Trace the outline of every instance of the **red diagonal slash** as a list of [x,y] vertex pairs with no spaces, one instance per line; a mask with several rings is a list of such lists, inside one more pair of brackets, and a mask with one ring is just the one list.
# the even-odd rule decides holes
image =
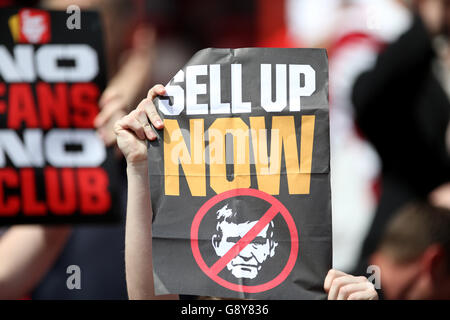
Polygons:
[[271,206],[268,210],[256,224],[223,256],[212,266],[209,270],[212,275],[216,275],[233,259],[250,243],[254,240],[259,233],[272,221],[279,212],[279,209],[273,206]]
[[[272,289],[284,282],[297,263],[299,244],[299,236],[295,222],[287,209],[281,202],[271,195],[256,189],[248,189],[242,188],[226,191],[216,195],[209,199],[197,212],[192,223],[191,230],[191,244],[192,252],[196,262],[202,271],[212,280],[224,288],[238,292],[255,293],[264,292]],[[238,196],[247,196],[259,198],[271,204],[273,207],[268,210],[257,224],[236,244],[222,257],[210,268],[203,259],[199,247],[199,227],[206,214],[208,214],[213,207],[220,202]],[[291,240],[291,247],[289,257],[287,263],[278,275],[270,281],[256,285],[244,285],[241,283],[232,283],[222,278],[218,275],[229,262],[247,246],[279,212],[287,224]]]

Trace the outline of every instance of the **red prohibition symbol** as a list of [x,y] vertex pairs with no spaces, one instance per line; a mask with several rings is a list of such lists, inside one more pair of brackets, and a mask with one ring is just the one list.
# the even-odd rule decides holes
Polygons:
[[[191,246],[194,258],[202,271],[211,279],[220,285],[230,290],[239,292],[254,293],[265,292],[281,284],[288,276],[294,267],[297,260],[298,250],[298,232],[294,221],[291,215],[285,206],[278,200],[274,197],[260,190],[243,188],[226,191],[211,198],[199,209],[194,218],[191,228]],[[238,196],[247,196],[256,197],[264,200],[272,205],[256,224],[223,256],[210,267],[206,264],[200,252],[198,241],[199,226],[205,216],[213,206],[221,201]],[[232,260],[276,217],[280,213],[287,224],[289,230],[291,242],[291,248],[289,257],[285,266],[279,274],[273,279],[263,284],[250,286],[237,284],[228,281],[222,278],[218,275],[226,266]]]

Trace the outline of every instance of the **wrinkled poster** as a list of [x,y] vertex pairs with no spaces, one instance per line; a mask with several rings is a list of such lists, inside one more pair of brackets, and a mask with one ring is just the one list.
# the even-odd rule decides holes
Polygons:
[[331,266],[332,250],[328,89],[328,63],[325,49],[244,48],[240,49],[205,49],[198,52],[172,79],[166,87],[167,95],[156,99],[156,105],[165,125],[157,141],[149,143],[149,171],[153,213],[153,254],[156,294],[169,293],[224,297],[268,299],[324,299],[323,280]]

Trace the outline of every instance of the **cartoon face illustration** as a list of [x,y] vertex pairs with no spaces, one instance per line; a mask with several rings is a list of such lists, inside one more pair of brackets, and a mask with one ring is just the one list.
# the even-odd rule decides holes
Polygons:
[[[264,263],[267,259],[275,255],[275,249],[278,244],[273,238],[274,225],[272,220],[245,248],[240,251],[238,255],[227,264],[227,269],[237,278],[245,278],[252,279],[256,278]],[[223,256],[248,232],[255,226],[258,221],[244,221],[238,217],[239,213],[228,208],[228,204],[217,211],[217,219],[216,232],[212,238],[212,244],[216,253],[219,257]]]

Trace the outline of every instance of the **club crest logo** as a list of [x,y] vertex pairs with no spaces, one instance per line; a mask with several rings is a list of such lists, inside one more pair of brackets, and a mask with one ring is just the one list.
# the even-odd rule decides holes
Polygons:
[[50,18],[48,12],[36,9],[21,9],[18,14],[11,16],[8,22],[11,34],[15,42],[37,44],[48,43],[50,40]]

